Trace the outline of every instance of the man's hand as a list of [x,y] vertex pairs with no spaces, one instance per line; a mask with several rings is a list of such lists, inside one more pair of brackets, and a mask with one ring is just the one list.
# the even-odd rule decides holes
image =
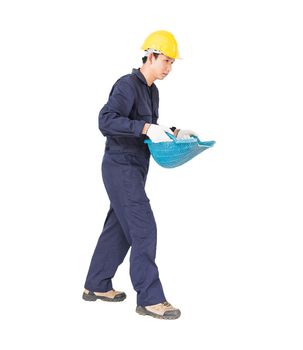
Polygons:
[[170,128],[165,126],[153,124],[150,124],[148,128],[147,129],[146,134],[150,139],[151,141],[155,143],[162,142],[170,142],[173,140],[167,136],[166,132],[167,132],[173,135],[173,133],[170,129]]
[[188,139],[192,136],[194,136],[198,137],[199,135],[195,132],[191,130],[186,130],[180,129],[177,134],[177,139]]

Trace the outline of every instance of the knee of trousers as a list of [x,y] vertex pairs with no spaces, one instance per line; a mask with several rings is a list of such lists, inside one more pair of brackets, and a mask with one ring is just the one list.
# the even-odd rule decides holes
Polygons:
[[153,213],[150,207],[149,203],[142,203],[139,205],[125,206],[125,214],[128,225],[129,231],[132,241],[139,240],[143,239],[151,243],[156,240],[157,234],[157,228]]

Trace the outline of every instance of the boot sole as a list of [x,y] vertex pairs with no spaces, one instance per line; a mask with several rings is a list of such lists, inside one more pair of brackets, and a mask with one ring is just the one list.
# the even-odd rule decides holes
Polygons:
[[148,311],[145,307],[139,306],[137,306],[136,311],[139,315],[146,316],[150,316],[154,318],[160,319],[171,320],[177,319],[180,317],[181,313],[180,311],[177,313],[173,315],[169,314],[159,315],[155,313]]
[[110,302],[120,302],[126,299],[126,295],[125,293],[118,295],[114,298],[109,298],[104,296],[100,296],[89,294],[83,293],[82,298],[83,300],[88,301],[95,301],[100,300]]

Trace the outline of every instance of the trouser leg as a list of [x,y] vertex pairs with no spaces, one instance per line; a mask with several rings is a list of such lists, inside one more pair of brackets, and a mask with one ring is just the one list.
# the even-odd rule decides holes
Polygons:
[[165,298],[157,266],[155,262],[156,255],[157,235],[157,230],[155,221],[152,210],[148,202],[137,206],[128,207],[125,214],[130,218],[129,222],[130,234],[132,238],[132,244],[130,258],[130,275],[134,288],[137,292],[137,304],[142,306],[153,305],[165,301]]
[[134,288],[137,292],[137,301],[138,305],[145,306],[159,303],[165,301],[164,292],[159,277],[158,269],[155,260],[156,254],[157,232],[156,225],[152,210],[144,189],[148,166],[147,160],[143,158],[127,155],[120,154],[116,155],[105,155],[103,163],[103,180],[113,208],[126,237],[127,241],[131,243],[130,272],[132,283]]
[[111,281],[118,267],[123,261],[130,245],[125,236],[113,208],[111,206],[106,218],[103,229],[98,241],[93,255],[91,261],[85,284],[85,288],[91,291],[98,292],[105,292],[113,289]]

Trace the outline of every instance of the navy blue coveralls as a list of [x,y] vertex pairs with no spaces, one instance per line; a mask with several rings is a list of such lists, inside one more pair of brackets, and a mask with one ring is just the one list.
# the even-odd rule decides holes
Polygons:
[[112,279],[118,267],[122,263],[131,245],[130,262],[130,275],[133,286],[137,293],[137,305],[146,306],[160,303],[166,301],[155,261],[156,252],[157,230],[155,221],[148,197],[145,192],[145,186],[149,165],[150,154],[141,131],[146,123],[157,123],[158,115],[159,97],[157,87],[153,84],[149,87],[144,77],[139,69],[133,69],[132,73],[121,77],[114,85],[110,93],[109,100],[101,110],[99,116],[99,129],[107,138],[102,165],[102,175],[105,187],[110,200],[110,208],[105,221],[104,226],[93,255],[84,288],[94,292],[105,292],[112,289]]

